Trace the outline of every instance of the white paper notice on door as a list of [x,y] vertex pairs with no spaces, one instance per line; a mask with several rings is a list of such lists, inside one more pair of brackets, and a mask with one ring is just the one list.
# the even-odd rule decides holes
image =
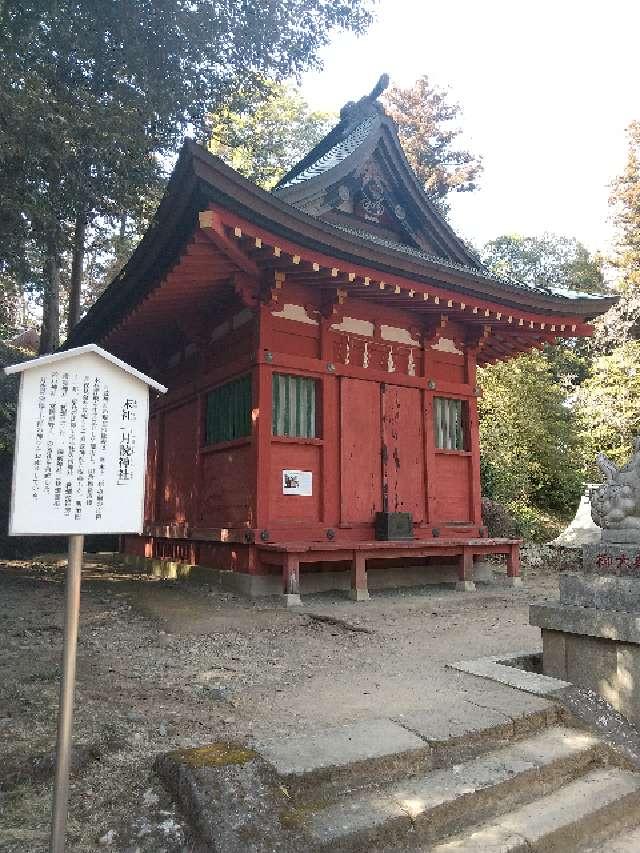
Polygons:
[[299,470],[285,469],[282,473],[282,484],[283,494],[287,495],[312,496],[312,472]]

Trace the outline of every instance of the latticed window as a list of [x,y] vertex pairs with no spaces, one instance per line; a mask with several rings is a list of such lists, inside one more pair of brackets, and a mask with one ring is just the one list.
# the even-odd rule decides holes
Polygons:
[[251,435],[251,411],[252,407],[251,390],[251,376],[247,375],[215,388],[207,394],[206,403],[205,444],[213,444],[245,437]]
[[466,403],[458,399],[434,397],[434,420],[435,444],[437,449],[454,450],[466,450]]
[[298,376],[275,373],[273,377],[272,390],[272,431],[274,436],[313,438],[317,437],[316,412],[316,392],[317,384],[315,380]]

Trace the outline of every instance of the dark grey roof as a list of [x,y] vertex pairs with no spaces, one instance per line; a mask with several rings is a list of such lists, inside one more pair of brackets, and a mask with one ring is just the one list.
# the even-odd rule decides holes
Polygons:
[[455,262],[441,256],[430,254],[412,246],[381,237],[365,230],[356,229],[342,224],[331,223],[332,227],[389,249],[424,260],[431,264],[443,266],[455,270],[483,279],[489,279],[495,283],[513,288],[534,292],[538,292],[568,299],[590,299],[597,300],[609,298],[603,294],[590,294],[543,284],[534,287],[511,278],[492,274],[485,265],[474,267]]
[[334,145],[317,159],[301,171],[296,173],[289,179],[284,179],[278,186],[279,190],[311,179],[332,169],[349,156],[365,141],[376,119],[377,115],[370,115],[352,130],[349,134]]

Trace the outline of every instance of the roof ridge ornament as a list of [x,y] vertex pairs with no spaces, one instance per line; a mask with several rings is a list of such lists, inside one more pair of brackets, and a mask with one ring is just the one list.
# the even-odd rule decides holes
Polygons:
[[383,73],[369,94],[361,98],[357,101],[349,101],[340,109],[340,121],[349,125],[358,122],[368,115],[373,111],[384,112],[382,105],[377,102],[378,97],[388,88],[391,79],[387,73]]

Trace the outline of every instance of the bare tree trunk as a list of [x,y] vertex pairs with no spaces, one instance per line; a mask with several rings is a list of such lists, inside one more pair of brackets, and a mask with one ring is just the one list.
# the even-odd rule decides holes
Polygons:
[[48,249],[43,271],[44,282],[43,305],[43,320],[40,341],[40,355],[52,352],[59,347],[60,317],[60,253],[56,242],[52,239],[48,244]]
[[81,299],[85,250],[86,214],[83,210],[78,213],[76,218],[74,234],[69,292],[69,299],[67,325],[67,334],[71,334],[73,329],[80,319],[81,307]]

